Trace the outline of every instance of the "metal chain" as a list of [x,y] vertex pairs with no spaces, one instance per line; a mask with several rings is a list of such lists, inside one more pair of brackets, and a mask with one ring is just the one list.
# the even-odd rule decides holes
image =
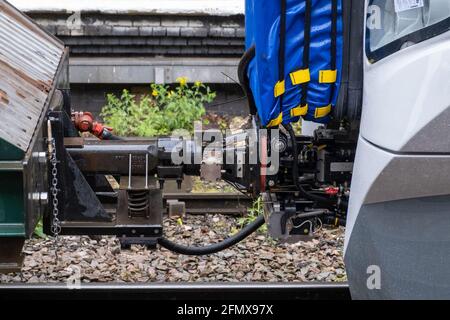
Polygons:
[[51,186],[52,202],[53,207],[52,218],[53,216],[51,230],[54,236],[55,242],[55,255],[57,259],[57,254],[59,235],[61,231],[61,223],[59,219],[59,207],[58,209],[59,204],[58,195],[59,191],[58,186],[58,172],[57,165],[58,163],[56,151],[56,146],[55,139],[52,137],[50,141],[51,145],[51,153],[50,162],[52,167],[51,170],[52,179],[51,182],[52,188]]

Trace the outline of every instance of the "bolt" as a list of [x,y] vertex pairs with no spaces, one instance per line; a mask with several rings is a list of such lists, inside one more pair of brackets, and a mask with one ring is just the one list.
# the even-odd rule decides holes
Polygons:
[[31,199],[34,201],[39,202],[43,205],[49,204],[48,203],[48,193],[46,192],[35,192],[31,194]]
[[47,153],[45,152],[33,152],[32,157],[38,160],[39,163],[44,164],[47,162]]
[[40,201],[42,205],[47,205],[48,203],[48,193],[46,192],[41,192],[40,195]]

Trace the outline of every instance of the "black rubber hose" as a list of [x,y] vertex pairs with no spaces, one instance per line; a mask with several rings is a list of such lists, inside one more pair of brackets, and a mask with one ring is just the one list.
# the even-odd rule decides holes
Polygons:
[[[298,150],[295,133],[293,128],[291,124],[283,125],[288,132],[290,136],[292,143],[292,147],[294,159],[294,163],[292,169],[294,183],[301,195],[307,199],[318,202],[322,204],[333,206],[337,204],[335,200],[320,196],[306,191],[301,185],[299,181],[298,162],[297,164],[298,154]],[[341,204],[346,207],[348,206],[347,201],[341,200]]]
[[244,92],[248,100],[249,106],[249,111],[251,115],[256,115],[257,111],[256,105],[247,74],[248,67],[251,61],[255,58],[256,52],[255,46],[254,45],[246,51],[242,57],[239,63],[238,68],[238,73],[239,81]]
[[112,135],[107,138],[109,139],[103,139],[106,140],[111,140],[120,141],[124,140],[124,139],[118,136],[112,134]]
[[302,188],[299,181],[298,162],[298,147],[296,142],[296,138],[294,130],[291,124],[285,124],[284,127],[288,132],[291,140],[292,146],[293,155],[294,159],[292,169],[294,184],[298,189]]
[[124,140],[120,137],[115,135],[110,131],[108,130],[104,130],[103,135],[103,140],[110,140],[119,141]]
[[199,256],[213,254],[224,250],[233,246],[242,241],[256,231],[265,224],[264,216],[261,215],[253,222],[244,227],[240,232],[235,235],[230,237],[219,243],[201,247],[186,246],[177,244],[165,238],[161,238],[158,240],[158,244],[163,247],[178,254]]

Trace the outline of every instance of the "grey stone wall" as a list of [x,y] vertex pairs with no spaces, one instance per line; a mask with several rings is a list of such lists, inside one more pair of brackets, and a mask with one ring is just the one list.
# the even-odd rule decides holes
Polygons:
[[128,56],[132,55],[143,56],[206,56],[237,57],[243,54],[245,33],[244,15],[228,16],[185,16],[151,15],[121,15],[90,12],[72,15],[57,12],[53,13],[35,12],[28,14],[40,25],[64,41],[71,49],[72,54],[78,56]]

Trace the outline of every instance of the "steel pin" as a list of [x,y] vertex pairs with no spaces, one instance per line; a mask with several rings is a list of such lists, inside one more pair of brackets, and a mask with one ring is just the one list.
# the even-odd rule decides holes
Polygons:
[[145,175],[145,188],[148,189],[148,165],[149,157],[147,152],[146,154],[146,161],[145,172],[146,170]]
[[132,154],[129,154],[129,181],[128,188],[131,189],[131,183],[132,167]]

